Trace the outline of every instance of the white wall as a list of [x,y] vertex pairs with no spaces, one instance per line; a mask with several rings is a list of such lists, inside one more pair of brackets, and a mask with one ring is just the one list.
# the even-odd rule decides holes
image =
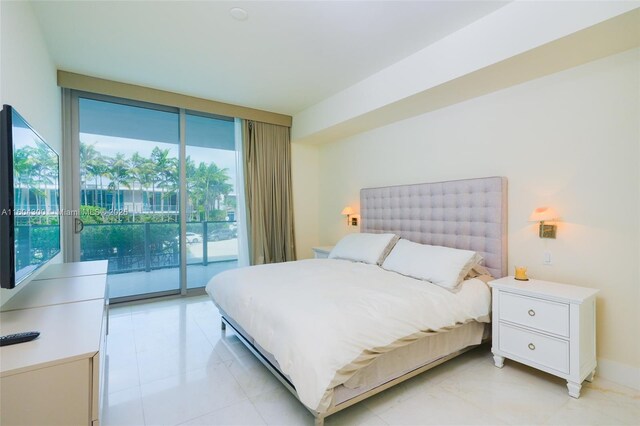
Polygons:
[[[319,244],[332,244],[348,231],[339,212],[348,203],[358,208],[359,189],[366,187],[488,176],[507,176],[509,186],[509,270],[516,264],[529,266],[530,276],[602,289],[598,299],[598,354],[604,374],[623,382],[629,372],[640,378],[640,284],[640,179],[639,168],[640,148],[640,50],[636,49],[562,72],[319,147]],[[538,239],[536,225],[526,221],[534,207],[552,205],[562,217],[556,241]],[[545,249],[552,252],[553,266],[541,265]]]
[[[29,2],[0,1],[0,95],[2,104],[11,104],[33,126],[54,149],[61,153],[61,92],[57,86],[56,67],[50,56],[31,5]],[[0,290],[0,304],[4,303],[20,289],[28,285],[24,283],[13,290]]]
[[319,165],[319,147],[310,145],[292,144],[292,178],[296,253],[298,259],[313,258],[312,248],[319,240],[318,217],[319,213],[318,194],[320,182]]

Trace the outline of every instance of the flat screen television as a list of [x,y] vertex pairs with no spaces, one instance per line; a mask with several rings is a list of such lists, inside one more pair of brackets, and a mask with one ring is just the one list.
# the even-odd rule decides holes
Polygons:
[[3,105],[0,121],[0,283],[2,288],[13,288],[49,261],[60,252],[60,221],[59,156],[38,134],[15,109],[8,105]]

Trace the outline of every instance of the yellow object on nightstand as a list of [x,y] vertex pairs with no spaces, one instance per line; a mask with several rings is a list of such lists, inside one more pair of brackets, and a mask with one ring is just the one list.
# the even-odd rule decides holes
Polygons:
[[513,277],[517,280],[524,281],[528,281],[529,279],[527,275],[527,268],[525,267],[520,267],[516,266],[515,269],[515,277]]

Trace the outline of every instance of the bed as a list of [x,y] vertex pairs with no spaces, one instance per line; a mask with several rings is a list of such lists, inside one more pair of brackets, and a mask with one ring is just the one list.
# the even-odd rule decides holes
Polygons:
[[[459,290],[455,292],[383,269],[379,266],[338,259],[313,259],[281,264],[262,265],[225,272],[214,277],[207,286],[207,291],[221,312],[223,329],[230,325],[242,341],[257,357],[315,416],[317,424],[322,424],[326,417],[448,360],[480,344],[487,336],[490,313],[490,290],[478,278],[465,280]],[[361,233],[392,233],[413,242],[475,251],[484,258],[484,265],[494,278],[506,276],[506,178],[492,177],[444,182],[361,189]]]

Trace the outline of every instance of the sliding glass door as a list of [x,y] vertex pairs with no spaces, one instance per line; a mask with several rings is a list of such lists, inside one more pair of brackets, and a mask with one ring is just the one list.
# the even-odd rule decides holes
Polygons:
[[74,185],[76,191],[72,198],[72,209],[80,212],[75,222],[72,243],[64,248],[73,250],[73,261],[105,260],[109,261],[109,297],[118,301],[181,293],[204,286],[213,275],[227,269],[236,267],[238,258],[237,184],[234,120],[160,106],[72,91],[68,94],[71,105],[72,154],[75,159]]
[[237,194],[236,187],[236,154],[234,132],[234,121],[231,119],[186,113],[186,185],[187,193],[186,220],[187,288],[203,287],[213,275],[225,270],[237,267],[238,253]]

